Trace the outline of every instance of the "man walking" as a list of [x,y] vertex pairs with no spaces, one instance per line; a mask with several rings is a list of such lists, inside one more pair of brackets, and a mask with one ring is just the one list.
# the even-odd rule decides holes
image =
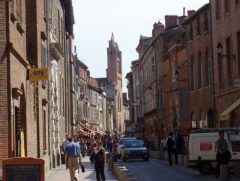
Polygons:
[[78,173],[79,165],[82,165],[81,155],[80,148],[79,144],[74,142],[72,138],[69,138],[69,143],[66,147],[65,150],[66,158],[66,162],[68,162],[68,164],[70,172],[71,181],[78,181]]
[[[62,143],[60,147],[61,153],[61,158],[62,164],[65,164],[66,156],[64,152],[65,152],[65,148],[66,148],[69,142],[68,139],[69,137],[67,133],[65,136],[65,138]],[[66,165],[67,167],[67,164]]]
[[225,138],[224,137],[224,131],[222,130],[220,131],[219,132],[219,138],[216,142],[217,155],[216,156],[217,163],[216,170],[216,176],[218,177],[220,173],[220,165],[222,164],[226,164],[227,166],[231,157],[231,153],[230,153],[228,148],[228,144]]
[[168,137],[167,141],[166,145],[167,143],[168,157],[169,161],[169,165],[172,166],[172,154],[174,157],[176,166],[178,164],[178,160],[176,150],[176,146],[175,139],[173,137],[173,132],[170,132]]

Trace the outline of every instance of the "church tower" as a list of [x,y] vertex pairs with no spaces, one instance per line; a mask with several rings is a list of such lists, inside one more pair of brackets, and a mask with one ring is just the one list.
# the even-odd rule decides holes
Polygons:
[[113,33],[112,32],[111,40],[109,42],[109,47],[107,49],[107,53],[108,61],[107,66],[108,64],[107,74],[107,78],[109,82],[112,82],[117,83],[118,78],[119,80],[121,79],[120,83],[121,81],[122,83],[122,61],[121,63],[122,55],[122,54],[118,47],[118,44],[115,42]]
[[115,117],[114,126],[115,130],[119,133],[123,132],[125,128],[124,123],[124,116],[122,92],[122,55],[121,51],[120,51],[117,43],[115,42],[113,32],[111,38],[109,42],[109,46],[107,49],[107,75],[108,84],[113,86],[114,90],[115,108]]

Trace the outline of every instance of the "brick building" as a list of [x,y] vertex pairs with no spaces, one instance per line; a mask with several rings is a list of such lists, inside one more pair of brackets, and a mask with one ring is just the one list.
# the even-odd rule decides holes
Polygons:
[[200,8],[194,13],[191,11],[188,18],[183,24],[185,29],[186,41],[186,50],[187,56],[186,58],[188,67],[189,97],[189,110],[188,117],[191,122],[190,128],[207,128],[215,126],[214,119],[214,103],[213,92],[212,59],[212,48],[211,44],[212,40],[211,19],[211,13],[210,4],[208,3]]
[[[20,1],[13,0],[11,1],[3,1],[0,5],[1,9],[0,13],[1,21],[1,53],[2,60],[0,66],[1,71],[0,76],[1,83],[0,90],[1,104],[0,113],[1,117],[0,126],[1,131],[0,134],[1,141],[0,148],[1,152],[0,157],[0,162],[3,159],[16,156],[26,156],[42,158],[46,161],[45,168],[48,170],[60,164],[60,155],[59,144],[66,133],[71,133],[72,127],[63,116],[75,114],[69,107],[73,107],[71,97],[64,97],[66,90],[72,85],[70,77],[72,77],[71,68],[66,69],[66,66],[71,67],[73,60],[71,46],[72,48],[73,26],[73,17],[72,4],[71,0],[61,1],[58,0],[51,3],[45,0],[31,1],[32,0]],[[29,81],[28,71],[34,68],[47,68],[51,65],[52,81]],[[54,103],[56,103],[54,111],[52,115],[49,110]],[[69,78],[65,79],[66,75]]]
[[[1,167],[1,163],[4,158],[15,156],[33,155],[37,156],[37,139],[33,140],[36,142],[31,142],[28,138],[32,136],[31,131],[27,132],[27,128],[29,128],[28,120],[30,120],[30,114],[28,110],[31,106],[27,101],[33,94],[30,95],[30,84],[27,80],[27,72],[29,65],[26,49],[26,15],[25,11],[18,13],[16,13],[26,7],[25,1],[18,4],[14,1],[10,2],[6,1],[1,1],[0,6],[0,16],[1,18],[0,22],[1,26],[0,37],[1,38],[0,45],[0,54],[1,58],[0,69],[0,97],[1,101],[0,112],[0,138],[1,142],[0,147],[0,169]],[[35,144],[34,154],[29,148],[29,144]],[[20,141],[24,142],[26,143],[21,145]],[[32,120],[31,123],[35,123],[37,122]]]
[[240,96],[239,85],[236,84],[239,79],[240,75],[240,25],[239,21],[240,11],[240,1],[238,0],[233,1],[219,0],[210,0],[211,7],[212,21],[212,43],[213,53],[214,75],[214,91],[216,114],[216,126],[223,127],[240,127],[239,117],[240,119],[239,104],[239,100]]

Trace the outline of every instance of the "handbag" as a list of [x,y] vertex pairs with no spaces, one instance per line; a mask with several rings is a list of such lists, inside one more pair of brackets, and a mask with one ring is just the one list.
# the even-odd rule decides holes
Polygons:
[[85,172],[85,168],[84,165],[81,165],[81,169],[83,173]]

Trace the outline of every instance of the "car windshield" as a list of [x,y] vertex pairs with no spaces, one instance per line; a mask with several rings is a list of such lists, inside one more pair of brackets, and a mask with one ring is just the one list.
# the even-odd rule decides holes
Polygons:
[[143,141],[139,140],[135,141],[127,141],[125,144],[125,146],[129,148],[130,147],[143,147],[144,145]]

